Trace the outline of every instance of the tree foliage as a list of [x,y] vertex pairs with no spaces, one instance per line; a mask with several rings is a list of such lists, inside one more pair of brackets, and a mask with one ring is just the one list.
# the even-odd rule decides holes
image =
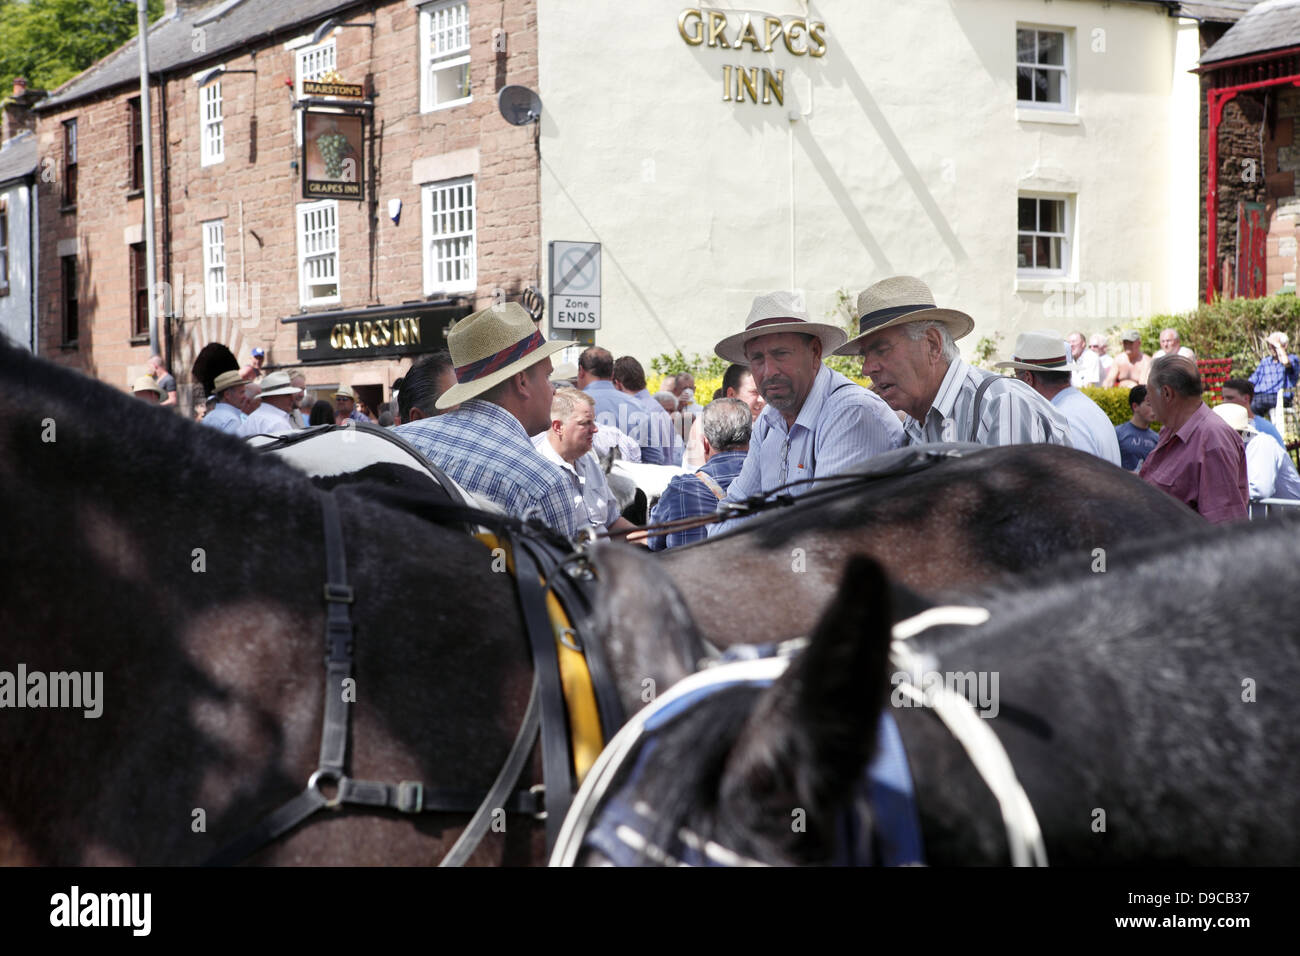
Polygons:
[[[53,90],[130,40],[137,32],[136,4],[127,0],[0,0],[0,95],[7,93],[15,77],[25,77],[31,88]],[[148,0],[149,21],[156,21],[163,13],[164,0]]]

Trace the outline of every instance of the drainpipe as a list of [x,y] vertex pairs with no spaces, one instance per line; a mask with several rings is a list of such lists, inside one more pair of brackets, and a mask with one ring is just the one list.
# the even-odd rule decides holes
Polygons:
[[1238,93],[1289,84],[1300,88],[1300,74],[1207,90],[1208,127],[1207,160],[1207,270],[1206,303],[1213,302],[1217,289],[1217,234],[1218,130],[1224,108]]

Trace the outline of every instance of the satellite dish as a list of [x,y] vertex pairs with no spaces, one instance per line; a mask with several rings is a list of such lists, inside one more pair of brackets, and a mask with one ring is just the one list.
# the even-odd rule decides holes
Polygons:
[[542,108],[540,97],[530,89],[523,85],[505,85],[498,93],[498,106],[502,115],[511,125],[520,126],[529,124],[539,120]]

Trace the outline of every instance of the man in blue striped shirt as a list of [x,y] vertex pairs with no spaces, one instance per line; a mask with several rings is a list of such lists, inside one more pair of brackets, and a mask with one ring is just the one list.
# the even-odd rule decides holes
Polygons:
[[863,356],[862,373],[872,379],[873,390],[894,409],[904,412],[908,443],[971,442],[990,446],[1036,442],[1072,446],[1069,424],[1056,408],[1023,382],[972,367],[961,360],[955,342],[974,328],[972,317],[955,309],[938,308],[926,283],[912,276],[897,276],[880,281],[863,292],[858,298],[859,335],[842,346],[836,354]]
[[[718,398],[704,409],[700,419],[703,432],[702,440],[706,462],[699,471],[676,476],[671,480],[650,516],[650,524],[660,524],[681,519],[713,514],[733,481],[741,472],[749,447],[752,419],[749,407],[742,401],[732,398]],[[707,525],[647,538],[651,551],[675,547],[707,538]]]
[[[734,502],[790,484],[790,494],[803,494],[812,488],[814,479],[842,473],[876,455],[902,445],[904,432],[898,418],[881,399],[823,364],[822,357],[843,344],[847,335],[838,327],[810,322],[794,293],[778,292],[755,298],[744,331],[721,341],[714,351],[725,360],[749,366],[756,386],[768,404],[754,423],[749,450],[740,475],[731,483],[726,501]],[[732,524],[710,525],[710,536]]]
[[440,410],[460,404],[456,410],[396,427],[395,431],[469,492],[481,495],[500,505],[508,514],[523,518],[537,517],[563,536],[572,538],[577,530],[569,483],[562,471],[536,453],[529,437],[550,427],[552,354],[568,346],[564,341],[547,343],[519,303],[510,302],[472,315],[453,326],[447,338],[458,383],[440,396],[435,406]]

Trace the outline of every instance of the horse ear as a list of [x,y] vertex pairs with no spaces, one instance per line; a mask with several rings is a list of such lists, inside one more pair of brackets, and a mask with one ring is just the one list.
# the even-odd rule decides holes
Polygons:
[[780,679],[761,696],[728,757],[720,784],[719,809],[732,823],[762,841],[771,841],[779,854],[791,859],[824,862],[835,837],[835,812],[849,800],[875,750],[877,725],[888,695],[888,662],[891,625],[890,584],[879,566],[867,557],[856,557],[849,562],[838,594],[822,617],[808,645]]
[[596,589],[591,621],[595,639],[601,641],[606,652],[626,714],[633,714],[675,683],[695,671],[708,652],[687,605],[671,579],[656,562],[638,546],[618,543],[602,543],[592,548],[590,562],[601,585]]

